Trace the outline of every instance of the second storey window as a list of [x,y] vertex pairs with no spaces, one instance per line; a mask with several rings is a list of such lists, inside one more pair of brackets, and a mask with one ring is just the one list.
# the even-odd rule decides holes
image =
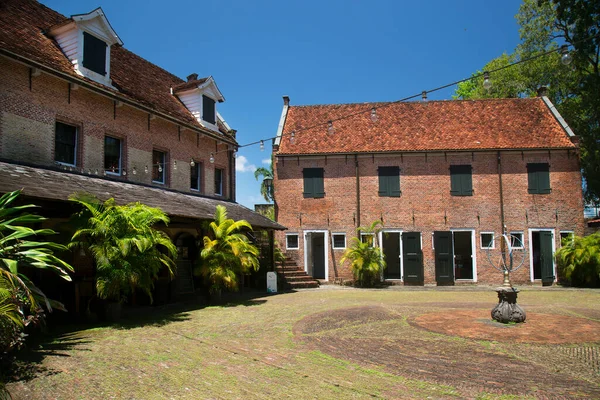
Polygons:
[[121,174],[121,169],[122,165],[121,158],[122,153],[121,140],[110,136],[105,136],[104,147],[104,168],[107,173]]
[[160,183],[165,184],[166,168],[167,167],[166,160],[166,153],[158,150],[153,150],[153,158],[152,181],[156,183]]
[[202,97],[203,111],[202,118],[203,120],[212,124],[215,124],[216,120],[215,100],[211,98],[204,95]]
[[472,169],[471,165],[450,165],[451,187],[451,196],[473,196],[472,181]]
[[550,184],[549,169],[549,163],[527,163],[528,177],[528,193],[533,194],[547,194],[551,192]]
[[78,140],[77,133],[77,127],[59,122],[56,122],[55,129],[55,161],[64,164],[75,166],[77,157],[77,144]]
[[216,168],[214,173],[215,191],[215,195],[223,196],[223,169]]
[[325,196],[324,187],[324,173],[323,168],[304,168],[303,171],[304,188],[303,195],[304,198],[322,198]]
[[202,192],[202,178],[201,174],[202,168],[202,164],[197,162],[192,166],[190,168],[190,189],[196,191]]
[[102,75],[106,75],[106,52],[107,44],[102,40],[86,32],[83,32],[83,66],[88,69]]
[[400,171],[399,167],[378,167],[379,183],[379,196],[384,197],[400,197],[400,179],[399,175]]

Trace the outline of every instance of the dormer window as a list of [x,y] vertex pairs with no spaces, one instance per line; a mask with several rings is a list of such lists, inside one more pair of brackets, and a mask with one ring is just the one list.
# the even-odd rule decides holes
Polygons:
[[217,123],[216,122],[215,100],[205,95],[202,96],[203,108],[203,114],[202,119],[207,122],[213,124]]
[[88,69],[102,75],[106,75],[106,60],[107,44],[102,40],[86,32],[83,32],[83,66]]

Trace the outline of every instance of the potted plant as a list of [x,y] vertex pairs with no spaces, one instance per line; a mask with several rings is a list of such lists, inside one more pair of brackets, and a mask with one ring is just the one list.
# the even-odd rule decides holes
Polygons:
[[[351,243],[344,253],[340,261],[341,266],[347,261],[351,262],[351,268],[355,281],[359,286],[368,287],[374,286],[380,279],[382,272],[386,267],[386,263],[381,250],[377,245],[377,236],[380,229],[377,227],[383,224],[378,220],[372,223],[369,227],[358,227],[357,232],[358,237],[351,238]],[[366,234],[365,241],[361,240],[361,232]]]

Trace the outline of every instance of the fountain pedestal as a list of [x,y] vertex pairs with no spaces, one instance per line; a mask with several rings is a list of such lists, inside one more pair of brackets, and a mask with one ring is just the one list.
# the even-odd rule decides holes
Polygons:
[[495,290],[498,294],[499,303],[495,306],[491,312],[492,319],[502,323],[507,323],[511,322],[516,323],[520,323],[525,322],[526,316],[525,312],[517,303],[517,295],[519,291],[511,287],[500,287]]

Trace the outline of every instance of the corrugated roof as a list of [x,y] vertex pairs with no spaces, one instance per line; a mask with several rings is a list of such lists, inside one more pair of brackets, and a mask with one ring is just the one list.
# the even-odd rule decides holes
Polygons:
[[0,193],[23,189],[24,195],[34,198],[67,201],[70,195],[79,192],[86,192],[94,195],[103,201],[112,197],[120,204],[125,204],[139,201],[153,207],[158,207],[171,217],[175,216],[203,220],[213,220],[217,204],[227,207],[228,216],[236,220],[245,219],[255,228],[262,228],[280,230],[286,229],[277,223],[237,203],[194,195],[136,184],[116,181],[99,177],[15,164],[0,161]]
[[[488,99],[484,100],[378,103],[295,106],[289,106],[278,155],[323,154],[331,153],[437,151],[458,151],[463,150],[576,148],[541,97],[526,99]],[[327,124],[332,119],[334,134],[328,134]],[[371,110],[376,107],[376,121],[371,120]],[[295,131],[295,144],[290,143],[291,132]],[[348,115],[352,117],[337,120]]]

